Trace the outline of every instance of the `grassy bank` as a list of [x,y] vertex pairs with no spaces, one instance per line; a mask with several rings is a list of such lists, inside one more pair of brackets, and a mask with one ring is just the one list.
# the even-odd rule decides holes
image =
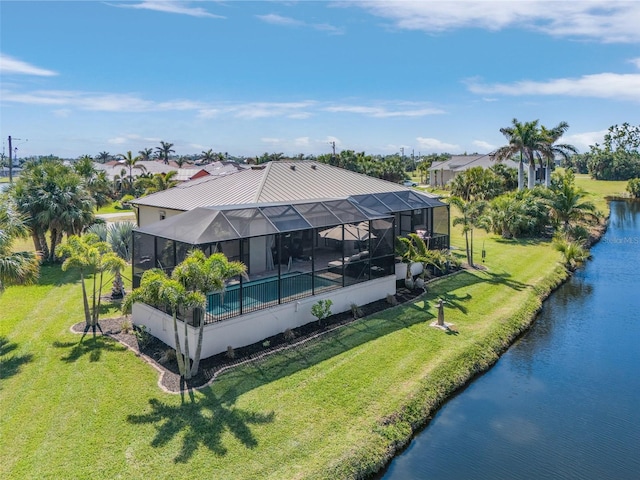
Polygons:
[[[157,386],[157,372],[107,337],[78,344],[78,337],[69,332],[69,326],[83,319],[79,286],[73,273],[62,273],[55,267],[45,267],[39,286],[9,288],[0,298],[0,337],[3,362],[0,383],[0,448],[3,453],[0,474],[3,478],[248,478],[350,478],[378,469],[393,454],[394,448],[408,440],[413,429],[427,419],[434,408],[472,376],[491,365],[533,317],[546,293],[563,279],[566,272],[558,266],[559,255],[546,241],[506,240],[476,232],[476,249],[486,246],[488,271],[467,271],[432,284],[427,295],[413,302],[363,319],[316,342],[231,370],[208,388],[182,396],[162,393]],[[436,317],[435,298],[446,297],[445,321],[454,323],[459,334],[447,334],[428,325]],[[463,246],[457,230],[453,244]]]

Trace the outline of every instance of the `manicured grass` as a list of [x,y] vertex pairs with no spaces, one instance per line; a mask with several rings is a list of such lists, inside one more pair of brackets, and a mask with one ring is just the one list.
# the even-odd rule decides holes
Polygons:
[[130,210],[125,210],[118,208],[115,206],[120,204],[120,200],[117,200],[96,210],[96,214],[117,213],[126,213],[131,212],[133,215],[133,211],[129,209]]
[[613,181],[593,180],[589,175],[583,174],[578,174],[575,176],[576,180],[576,184],[591,194],[589,200],[593,202],[600,211],[605,212],[607,211],[607,203],[605,197],[628,197],[629,195],[626,189],[628,181]]
[[[83,318],[78,274],[45,266],[39,286],[8,288],[0,298],[0,331],[2,362],[0,385],[0,447],[0,478],[275,478],[348,478],[377,469],[428,415],[430,411],[471,376],[494,362],[516,334],[527,326],[543,296],[567,274],[558,265],[559,255],[546,241],[511,241],[476,231],[476,262],[481,264],[480,253],[484,241],[488,271],[470,270],[429,285],[429,294],[416,301],[363,319],[322,339],[225,373],[210,387],[181,396],[163,393],[157,386],[157,371],[109,338],[87,339],[82,343],[68,328]],[[445,319],[460,331],[454,336],[428,326],[435,316],[434,299],[446,297]],[[462,252],[464,244],[457,227],[452,241]],[[106,307],[106,315],[115,314],[113,307]]]

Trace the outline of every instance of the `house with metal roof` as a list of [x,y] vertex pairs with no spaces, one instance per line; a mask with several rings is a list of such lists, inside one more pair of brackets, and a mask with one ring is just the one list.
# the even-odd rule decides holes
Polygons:
[[[224,292],[209,292],[206,311],[181,316],[194,340],[200,322],[204,322],[203,358],[226,350],[228,346],[241,347],[312,321],[311,306],[321,299],[332,299],[332,313],[350,310],[353,304],[363,305],[395,293],[396,279],[395,237],[418,231],[424,232],[431,248],[449,248],[449,207],[436,196],[393,183],[313,161],[279,161],[259,165],[228,175],[201,178],[130,202],[137,211],[138,227],[134,230],[133,253],[133,284],[137,287],[143,273],[150,268],[162,268],[169,272],[184,259],[190,249],[198,248],[209,254],[222,251],[230,260],[242,261],[247,267],[248,278],[236,278],[227,285]],[[145,325],[151,333],[170,345],[174,344],[171,317],[149,306],[138,304],[133,309],[134,323]]]
[[[429,184],[434,187],[445,187],[456,175],[469,169],[475,167],[489,168],[496,164],[493,154],[484,154],[482,155],[452,155],[449,159],[439,162],[434,162],[429,169]],[[518,163],[511,160],[506,160],[501,163],[511,168],[518,168]]]

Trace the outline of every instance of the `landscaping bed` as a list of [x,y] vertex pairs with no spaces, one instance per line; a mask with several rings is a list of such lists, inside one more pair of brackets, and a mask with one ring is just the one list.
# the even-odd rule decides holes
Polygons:
[[[198,374],[186,382],[181,379],[175,356],[167,353],[174,349],[150,334],[147,342],[141,346],[138,337],[130,326],[127,316],[100,320],[101,327],[105,335],[111,337],[129,347],[155,366],[161,373],[160,385],[168,392],[178,393],[186,388],[199,388],[211,382],[218,373],[231,367],[266,355],[290,346],[291,348],[323,333],[331,331],[340,326],[348,324],[356,320],[351,311],[331,315],[320,325],[314,321],[291,330],[293,337],[286,338],[283,332],[247,346],[235,348],[231,359],[227,351],[201,360]],[[359,307],[359,318],[368,316],[394,306],[386,298]],[[421,289],[413,289],[399,288],[394,297],[398,304],[411,301],[425,292]],[[73,326],[72,330],[77,333],[81,333],[86,323],[82,322]],[[84,341],[91,341],[89,332]]]

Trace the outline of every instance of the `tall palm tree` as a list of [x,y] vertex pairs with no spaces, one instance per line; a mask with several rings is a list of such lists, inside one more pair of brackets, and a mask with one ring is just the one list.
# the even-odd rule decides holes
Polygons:
[[535,169],[536,151],[540,150],[543,140],[538,127],[539,120],[522,123],[514,118],[512,121],[512,126],[501,128],[500,131],[508,140],[508,144],[498,149],[495,154],[496,161],[504,161],[519,153],[518,186],[519,191],[524,188],[524,170],[523,165],[525,161],[529,164],[528,188],[533,188],[535,180]]
[[[136,225],[132,222],[116,222],[108,224],[93,224],[86,232],[96,234],[101,241],[106,242],[110,245],[113,252],[127,263],[131,263],[132,253],[132,245],[133,229]],[[112,287],[111,298],[121,298],[124,294],[124,284],[120,270],[116,270]]]
[[131,151],[128,151],[126,155],[124,154],[119,154],[118,157],[122,160],[122,164],[128,168],[129,176],[129,184],[133,186],[133,177],[132,172],[133,168],[138,169],[145,173],[146,169],[143,165],[136,164],[142,160],[140,156],[133,157]]
[[175,144],[163,141],[160,141],[161,146],[156,148],[156,150],[160,159],[163,159],[165,164],[169,163],[170,154],[176,152],[171,148]]
[[452,223],[454,226],[461,225],[465,236],[467,260],[470,267],[474,267],[473,254],[473,236],[474,228],[479,226],[482,215],[486,204],[482,201],[466,201],[459,197],[451,197],[450,204],[455,206],[459,211],[461,216],[454,218]]
[[548,189],[550,185],[551,171],[552,163],[557,156],[561,156],[564,160],[568,160],[571,154],[576,154],[577,150],[573,145],[567,144],[560,144],[556,143],[566,132],[569,127],[567,122],[563,121],[550,130],[541,125],[540,133],[544,140],[542,147],[541,155],[539,155],[541,171],[545,172],[545,185]]
[[30,284],[35,282],[39,274],[39,257],[37,253],[31,252],[12,252],[12,246],[13,242],[16,238],[29,236],[29,228],[23,216],[16,210],[9,198],[0,198],[0,294],[5,286],[17,284]]
[[151,148],[144,148],[138,152],[141,159],[141,160],[145,161],[149,161],[150,160],[153,153],[153,149]]
[[[71,236],[66,243],[59,248],[59,256],[66,258],[62,265],[62,270],[65,271],[70,268],[78,268],[81,280],[85,318],[85,327],[82,339],[91,327],[95,339],[96,328],[103,332],[99,324],[99,319],[104,273],[108,271],[114,273],[125,268],[126,263],[114,253],[108,243],[101,241],[96,234],[88,234],[81,237],[77,236]],[[92,275],[92,302],[90,308],[84,274]]]
[[[216,292],[223,294],[227,280],[240,275],[246,275],[246,267],[243,263],[236,261],[229,261],[223,253],[214,253],[207,258],[201,250],[193,250],[187,256],[184,261],[177,266],[172,273],[172,278],[178,281],[189,291],[196,291],[205,294]],[[204,316],[200,314],[200,320],[198,342],[193,364],[191,368],[191,375],[197,375],[202,347],[204,327]],[[185,363],[188,368],[189,358],[185,356]]]

